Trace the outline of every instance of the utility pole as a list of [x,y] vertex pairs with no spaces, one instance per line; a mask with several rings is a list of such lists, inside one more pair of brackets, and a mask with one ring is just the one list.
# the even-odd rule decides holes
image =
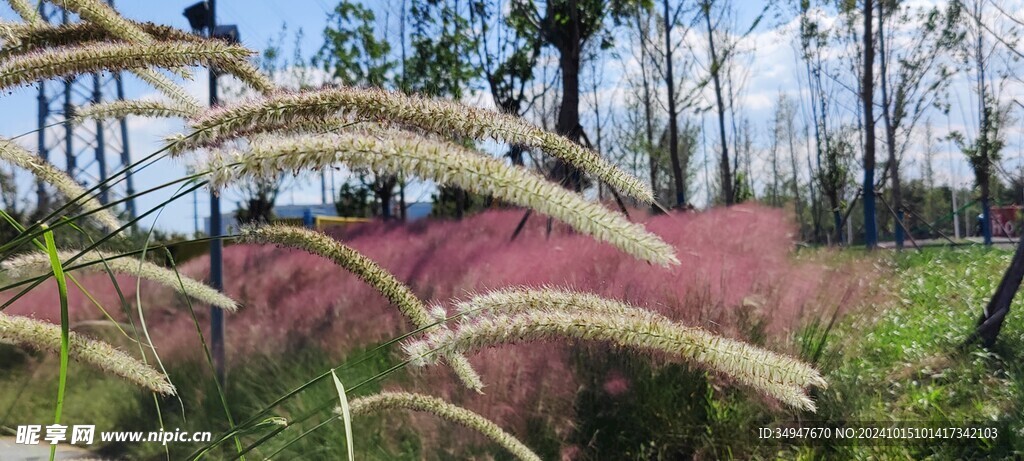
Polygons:
[[[221,218],[220,199],[215,191],[210,192],[210,230],[212,239],[210,249],[210,283],[213,288],[223,292],[223,241],[219,238],[223,233]],[[211,305],[211,342],[213,358],[218,381],[223,385],[225,381],[224,319],[223,310]],[[208,70],[209,78],[209,107],[214,107],[219,104],[217,88],[218,74],[214,67],[210,66]],[[215,0],[207,0],[208,8],[208,35],[211,39],[215,35],[216,23],[216,17]]]
[[[184,13],[194,31],[199,32],[205,28],[207,38],[223,39],[236,43],[240,40],[237,27],[232,25],[217,26],[215,0],[206,0],[187,7]],[[223,292],[223,243],[221,239],[223,232],[219,195],[211,191],[210,198],[210,219],[209,234],[211,238],[210,249],[210,286]],[[210,341],[215,370],[218,381],[223,385],[225,381],[225,352],[224,339],[225,335],[223,309],[211,306],[211,326]],[[218,75],[216,68],[209,67],[209,105],[213,107],[219,104],[217,83]]]

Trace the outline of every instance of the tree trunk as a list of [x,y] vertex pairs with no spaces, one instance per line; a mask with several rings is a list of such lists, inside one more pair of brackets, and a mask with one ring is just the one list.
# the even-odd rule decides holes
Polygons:
[[984,243],[987,247],[992,245],[992,238],[991,217],[990,213],[991,203],[990,180],[988,172],[982,174],[978,174],[978,180],[980,184],[980,189],[981,195],[980,199],[982,210],[982,224],[981,229]]
[[[1014,256],[997,289],[990,300],[978,322],[978,327],[974,335],[981,338],[983,346],[987,348],[993,346],[1001,329],[1003,323],[1010,309],[1011,304],[1024,278],[1024,243],[1018,243]],[[969,341],[973,342],[974,336]]]
[[[657,191],[658,171],[659,165],[653,149],[654,141],[653,127],[652,100],[650,93],[649,83],[647,78],[645,69],[642,69],[644,76],[643,86],[646,136],[646,149],[648,152],[650,182],[652,192],[657,198]],[[651,203],[651,210],[655,215],[661,211],[655,203]],[[646,60],[646,57],[642,57],[642,61]]]
[[[985,65],[984,42],[985,36],[979,30],[977,47],[975,51],[975,63],[978,68],[978,104],[981,115],[981,128],[978,140],[978,154],[981,163],[980,168],[975,167],[975,175],[981,190],[981,234],[984,238],[986,247],[992,244],[991,188],[992,162],[992,153],[988,152],[988,133],[991,128],[992,121],[988,98],[988,87],[985,80]],[[975,19],[981,21],[981,10],[975,10]],[[976,8],[981,8],[980,4]]]
[[[803,208],[799,185],[799,169],[794,140],[795,125],[793,121],[794,115],[794,110],[792,105],[787,102],[786,109],[786,127],[793,179],[793,185],[794,205],[798,225],[800,229],[801,238],[804,237],[803,228]],[[814,178],[813,171],[811,171],[809,179],[813,184]]]
[[391,175],[376,178],[372,186],[380,204],[381,218],[386,221],[392,219],[391,204],[393,196],[393,189],[397,182],[398,177]]
[[678,134],[678,125],[675,92],[675,83],[673,75],[673,53],[671,39],[671,29],[669,0],[663,0],[664,12],[664,29],[666,64],[666,72],[665,76],[667,89],[669,118],[669,150],[674,179],[675,191],[675,206],[682,209],[686,203],[685,194],[684,175],[679,157]]
[[899,224],[903,221],[903,210],[898,158],[896,152],[895,132],[896,128],[892,119],[896,108],[891,104],[888,89],[887,58],[884,33],[884,1],[878,1],[879,23],[878,35],[879,39],[879,60],[880,64],[881,96],[883,104],[883,121],[886,138],[888,157],[888,168],[890,173],[892,202],[897,214],[894,218],[897,220],[894,227],[896,249],[904,249],[904,233],[903,226]]
[[708,34],[709,44],[709,51],[711,59],[711,73],[716,100],[717,112],[719,123],[719,132],[721,144],[720,172],[723,197],[726,205],[732,205],[735,201],[732,174],[729,160],[728,145],[726,134],[725,107],[723,99],[720,78],[721,67],[716,53],[713,29],[710,19],[710,3],[706,0],[702,6]]
[[861,86],[862,103],[864,112],[864,155],[863,162],[864,176],[862,185],[863,189],[863,201],[865,236],[865,244],[868,249],[874,249],[877,245],[876,200],[874,192],[875,152],[875,124],[873,112],[873,78],[874,50],[872,26],[873,18],[873,0],[864,0],[864,24],[863,37],[864,57]]
[[403,176],[399,184],[399,219],[403,222],[407,221],[407,212],[408,206],[406,200],[406,181]]
[[[556,132],[578,143],[580,138],[579,91],[579,75],[581,58],[578,41],[560,49],[560,68],[562,76],[562,95],[556,127]],[[563,186],[578,192],[582,190],[582,174],[578,169],[559,159],[555,163],[553,175]]]

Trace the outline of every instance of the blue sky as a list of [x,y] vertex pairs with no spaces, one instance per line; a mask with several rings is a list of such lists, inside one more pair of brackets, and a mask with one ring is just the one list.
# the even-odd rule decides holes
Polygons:
[[[260,51],[281,33],[282,24],[287,24],[289,30],[288,45],[292,44],[294,32],[301,28],[305,31],[301,45],[304,54],[314,53],[320,46],[321,35],[332,0],[217,0],[218,21],[223,24],[238,24],[244,45]],[[0,136],[14,136],[36,129],[36,87],[25,87],[0,96]],[[116,0],[115,6],[122,14],[133,19],[161,23],[184,29],[190,26],[181,12],[196,0]],[[134,119],[129,122],[131,150],[135,159],[159,149],[161,137],[177,132],[182,124],[171,121]],[[156,225],[163,229],[190,233],[193,229],[193,202],[189,196],[165,208]],[[183,176],[185,171],[181,162],[165,161],[136,175],[136,190]],[[299,187],[281,197],[279,203],[305,203],[320,201],[319,188]],[[196,71],[194,82],[185,82],[187,88],[203,101],[207,100],[206,73],[200,69]],[[155,95],[154,91],[132,78],[125,76],[127,97],[132,98]],[[140,198],[137,202],[137,209],[146,210],[163,201],[175,191],[171,190]],[[4,1],[0,3],[0,18],[13,21],[17,18]],[[200,219],[208,215],[208,199],[204,193],[198,199]],[[22,174],[19,178],[22,195],[30,195],[31,182]],[[227,193],[222,206],[232,210],[237,196]],[[34,136],[28,136],[19,140],[32,150],[36,150]],[[145,219],[143,224],[150,225],[155,219]],[[61,166],[60,158],[53,160]]]

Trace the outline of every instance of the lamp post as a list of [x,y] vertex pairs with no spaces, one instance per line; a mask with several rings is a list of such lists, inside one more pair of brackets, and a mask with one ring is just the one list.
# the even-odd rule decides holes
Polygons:
[[[205,30],[206,37],[221,39],[237,44],[240,40],[237,27],[233,25],[218,26],[216,22],[215,0],[207,0],[192,5],[184,10],[184,14],[194,32],[201,33]],[[223,291],[223,241],[219,238],[223,233],[219,196],[215,192],[210,193],[210,221],[209,236],[212,237],[210,245],[210,285],[218,290]],[[223,386],[225,379],[224,317],[222,309],[211,306],[211,323],[210,344],[217,379]],[[211,65],[209,69],[209,104],[212,108],[219,103],[217,83],[218,73]]]

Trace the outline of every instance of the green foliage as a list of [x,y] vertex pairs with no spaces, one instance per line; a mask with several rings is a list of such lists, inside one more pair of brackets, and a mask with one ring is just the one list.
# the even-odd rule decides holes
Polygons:
[[[479,68],[471,63],[468,56],[479,44],[475,36],[470,33],[470,23],[460,6],[460,2],[440,0],[413,0],[410,9],[413,30],[410,37],[412,52],[404,64],[397,85],[402,91],[420,93],[432,96],[447,96],[457,100],[472,79],[479,75]],[[464,8],[477,9],[481,8],[479,0],[470,0]]]
[[1005,144],[1003,129],[1008,122],[1010,106],[998,105],[989,97],[985,100],[981,116],[981,128],[977,136],[973,139],[968,139],[961,131],[953,131],[946,137],[956,144],[967,158],[975,174],[976,180],[981,187],[980,182],[990,180],[994,166],[1000,159],[1001,151]]
[[235,216],[239,223],[268,223],[274,218],[273,209],[279,185],[278,181],[254,181],[244,204],[239,202],[235,212]]
[[375,29],[375,16],[372,10],[357,2],[341,0],[327,20],[329,25],[324,29],[324,44],[313,61],[348,85],[364,85],[378,87],[384,87],[397,63],[390,59],[391,48],[387,41],[378,38]]
[[[933,250],[903,253],[895,257],[893,270],[899,275],[892,287],[895,295],[895,303],[878,310],[877,317],[863,316],[849,319],[833,333],[820,366],[832,370],[828,374],[832,387],[819,395],[821,419],[856,421],[914,421],[920,424],[958,426],[973,421],[1000,428],[1000,437],[993,443],[976,440],[959,440],[955,442],[899,445],[821,446],[812,450],[820,456],[830,453],[841,458],[874,458],[995,459],[1009,457],[1024,446],[1020,436],[1024,377],[1021,356],[1024,349],[1024,335],[1019,322],[1009,321],[994,351],[971,349],[965,354],[957,354],[956,349],[973,328],[977,306],[983,305],[992,294],[1011,256],[1011,252],[974,248],[965,250]],[[1018,313],[1024,305],[1019,295],[1012,308]]]
[[457,187],[445,186],[440,186],[432,196],[433,207],[430,215],[435,217],[460,218],[467,214],[474,213],[485,209],[489,206],[490,199],[482,195],[469,192]]
[[377,207],[371,196],[371,190],[364,185],[360,184],[345,183],[340,188],[335,203],[338,216],[349,217],[372,217]]
[[574,443],[583,447],[585,459],[688,459],[693,457],[701,446],[706,435],[703,429],[708,425],[709,410],[707,396],[712,390],[705,373],[683,365],[652,366],[649,361],[605,348],[586,348],[576,353],[577,379],[581,380],[581,391],[577,394],[575,406],[579,422],[574,437]]
[[[69,372],[76,384],[68,387],[62,424],[95,424],[98,430],[152,431],[158,418],[152,395],[118,379],[72,361]],[[288,391],[302,384],[310,376],[344,362],[334,354],[314,346],[270,355],[254,355],[233,363],[226,393],[230,407],[239,419],[244,419]],[[172,380],[178,387],[185,410],[163,410],[163,425],[171,430],[223,432],[228,429],[215,385],[206,362],[197,360],[177,363],[170,371]],[[0,383],[0,425],[13,428],[19,424],[36,424],[52,417],[52,399],[57,387],[56,357],[47,359],[51,366],[36,371],[13,364],[6,365]],[[403,416],[391,415],[359,417],[354,426],[355,445],[363,460],[422,460],[421,448],[412,428],[395,422]],[[306,459],[345,459],[347,455],[344,426],[340,421],[322,428],[279,454],[284,459],[297,456]],[[337,403],[338,395],[332,380],[328,379],[319,383],[277,410],[274,416],[290,420],[325,402]],[[104,456],[143,460],[168,459],[161,444],[138,443],[101,445],[95,448]],[[348,383],[359,383],[392,366],[395,360],[386,352],[338,371],[339,378]],[[285,434],[259,447],[253,454],[258,460],[274,452],[294,436],[314,426],[320,420],[311,420],[292,427]],[[189,443],[177,444],[168,444],[171,459],[185,459],[198,445]],[[208,459],[228,459],[236,454],[234,445],[229,443],[211,453]],[[379,385],[374,383],[349,393],[350,399],[380,391]],[[266,423],[250,435],[259,437],[280,426],[275,423]],[[392,379],[399,383],[408,378],[399,376]]]
[[[610,28],[606,27],[606,20],[617,22],[623,20],[636,8],[650,8],[652,4],[651,0],[554,0],[543,2],[530,0],[511,3],[510,22],[524,36],[541,36],[545,42],[561,50],[566,50],[592,40],[596,40],[602,50],[613,47],[613,37]],[[544,13],[539,12],[540,6],[544,7]]]

